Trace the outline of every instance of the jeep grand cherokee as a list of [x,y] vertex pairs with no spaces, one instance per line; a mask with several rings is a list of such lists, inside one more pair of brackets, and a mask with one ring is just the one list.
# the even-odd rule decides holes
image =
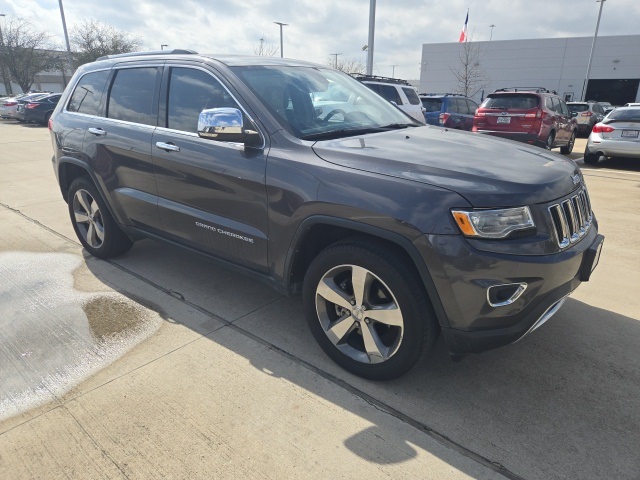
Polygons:
[[[79,68],[49,121],[54,150],[53,166],[76,233],[87,252],[104,259],[127,252],[136,238],[151,237],[177,244],[265,281],[286,294],[301,293],[307,324],[323,350],[343,368],[370,379],[389,379],[403,374],[431,350],[440,331],[452,356],[459,356],[513,343],[545,322],[582,281],[587,281],[598,260],[602,242],[582,174],[572,160],[546,151],[485,136],[421,125],[355,79],[336,70],[307,62],[264,57],[210,56],[188,51],[168,51],[110,56]],[[324,95],[329,89],[342,95]]]

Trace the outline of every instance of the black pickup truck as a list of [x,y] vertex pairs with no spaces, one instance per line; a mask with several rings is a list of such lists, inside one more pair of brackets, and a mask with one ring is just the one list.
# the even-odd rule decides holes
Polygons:
[[288,295],[301,293],[307,323],[323,350],[343,368],[369,379],[390,379],[403,374],[430,351],[441,331],[451,356],[458,357],[516,342],[550,318],[579,284],[587,280],[597,263],[602,243],[581,171],[572,160],[542,149],[475,134],[421,125],[352,77],[330,68],[301,61],[264,57],[212,56],[177,50],[108,56],[78,69],[49,121],[54,150],[53,166],[75,230],[86,251],[102,259],[122,254],[140,237],[155,237],[206,255],[223,265],[255,276]]

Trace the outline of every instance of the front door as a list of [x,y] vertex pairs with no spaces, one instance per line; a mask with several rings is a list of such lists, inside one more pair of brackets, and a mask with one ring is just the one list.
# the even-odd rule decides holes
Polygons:
[[159,209],[164,231],[174,240],[202,251],[259,271],[267,271],[267,236],[268,222],[265,183],[266,149],[245,149],[243,145],[215,141],[198,137],[197,131],[198,116],[202,110],[220,107],[242,108],[227,89],[210,72],[198,67],[168,66],[164,74],[160,125],[153,134],[152,145],[159,199]]

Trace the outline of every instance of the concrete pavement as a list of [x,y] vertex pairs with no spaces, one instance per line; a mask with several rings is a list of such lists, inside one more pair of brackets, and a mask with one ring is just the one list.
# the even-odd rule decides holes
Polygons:
[[[305,328],[299,298],[285,298],[261,284],[216,267],[191,254],[147,240],[138,243],[128,254],[107,263],[85,255],[75,238],[51,168],[51,147],[47,129],[0,121],[0,254],[5,254],[3,266],[25,255],[36,255],[54,272],[73,266],[66,289],[75,292],[64,308],[83,306],[94,343],[100,346],[117,331],[125,339],[138,332],[136,320],[116,328],[124,310],[133,318],[144,318],[148,329],[118,351],[112,362],[94,369],[63,392],[46,383],[42,401],[30,409],[0,420],[0,478],[364,478],[638,478],[640,437],[640,301],[637,294],[640,239],[632,233],[640,221],[640,168],[628,162],[607,163],[584,170],[593,205],[606,238],[602,260],[591,281],[581,286],[550,322],[519,344],[453,363],[448,359],[441,342],[426,363],[399,380],[383,383],[367,382],[341,371],[323,355]],[[0,277],[0,300],[9,287],[19,292],[23,276]],[[0,318],[0,332],[23,321],[23,312]],[[41,295],[45,279],[29,283],[33,296]],[[88,310],[86,293],[92,299],[111,299]],[[43,323],[67,318],[42,312]],[[16,345],[0,338],[0,348]],[[577,141],[575,158],[585,145]]]

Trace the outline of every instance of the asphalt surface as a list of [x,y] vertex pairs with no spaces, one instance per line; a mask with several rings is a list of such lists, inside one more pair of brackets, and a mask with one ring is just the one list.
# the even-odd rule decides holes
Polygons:
[[582,168],[605,242],[602,258],[589,283],[583,284],[548,323],[519,343],[454,363],[448,359],[442,340],[427,361],[398,381],[371,383],[344,372],[327,359],[306,330],[299,298],[285,298],[263,285],[220,268],[198,256],[149,240],[139,241],[129,253],[108,262],[89,257],[76,240],[51,167],[51,142],[47,129],[0,120],[0,420],[0,478],[415,478],[640,479],[640,254],[640,161],[611,160],[586,168],[580,158],[586,140],[578,140],[574,157]]

